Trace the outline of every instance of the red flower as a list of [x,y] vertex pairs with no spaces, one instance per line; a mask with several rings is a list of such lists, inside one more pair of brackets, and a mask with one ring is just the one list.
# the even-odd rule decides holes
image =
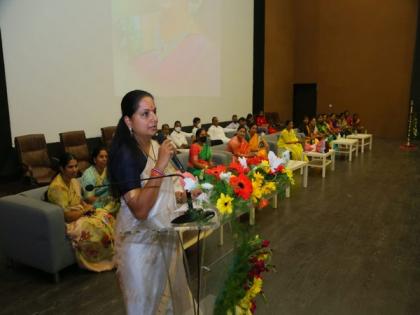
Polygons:
[[254,315],[254,313],[256,309],[256,305],[255,301],[251,301],[251,306],[250,310]]
[[280,165],[275,169],[275,173],[283,173],[284,169],[285,169],[284,165]]
[[265,263],[263,260],[258,260],[256,264],[254,266],[255,270],[257,271],[258,275],[262,272],[266,270]]
[[248,177],[242,173],[237,176],[231,176],[230,179],[230,183],[232,186],[234,190],[235,194],[236,194],[241,197],[245,200],[249,199],[252,193],[252,183]]
[[264,247],[268,247],[270,245],[270,241],[268,240],[263,240],[261,246]]
[[261,209],[267,206],[269,203],[267,199],[261,199],[258,205],[258,208]]
[[206,169],[205,173],[216,177],[219,178],[220,174],[224,172],[226,172],[226,167],[223,165],[218,165],[212,168]]
[[235,172],[239,174],[243,173],[247,173],[249,170],[248,168],[244,168],[240,163],[236,161],[232,161],[229,166],[229,169],[233,171],[237,171]]
[[264,159],[258,156],[255,156],[247,159],[247,164],[250,165],[259,165]]

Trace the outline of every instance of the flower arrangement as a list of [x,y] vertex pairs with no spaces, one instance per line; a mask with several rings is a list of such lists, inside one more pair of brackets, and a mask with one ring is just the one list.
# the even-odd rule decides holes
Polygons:
[[244,212],[248,212],[250,206],[255,206],[259,208],[263,208],[268,205],[268,199],[275,194],[284,194],[286,185],[293,184],[293,176],[291,172],[285,168],[286,160],[278,157],[271,151],[268,156],[268,160],[260,157],[247,158],[240,158],[236,161],[232,161],[229,166],[219,165],[205,170],[199,177],[200,186],[206,195],[201,198],[204,200],[208,200],[208,204],[215,205],[223,220],[230,220]]
[[234,255],[233,262],[223,288],[216,301],[214,314],[252,314],[256,307],[255,298],[262,293],[262,286],[263,282],[261,273],[273,269],[270,263],[272,252],[268,247],[269,242],[252,233],[252,229],[235,219],[243,213],[248,213],[251,207],[263,208],[268,205],[268,199],[275,194],[284,195],[286,186],[294,183],[292,173],[285,168],[287,160],[276,156],[273,152],[269,152],[267,160],[260,157],[247,158],[240,158],[236,161],[232,161],[229,166],[220,165],[204,170],[198,177],[198,181],[191,178],[186,178],[184,187],[188,190],[199,188],[203,191],[198,198],[204,207],[216,207],[223,224],[230,220],[234,234]]
[[272,252],[269,246],[269,241],[263,240],[257,235],[238,246],[237,254],[229,271],[228,279],[225,283],[224,287],[216,302],[214,314],[234,314],[238,315],[253,314],[256,309],[256,297],[260,295],[264,296],[262,288],[263,284],[263,280],[262,273],[273,270],[274,266],[270,264]]

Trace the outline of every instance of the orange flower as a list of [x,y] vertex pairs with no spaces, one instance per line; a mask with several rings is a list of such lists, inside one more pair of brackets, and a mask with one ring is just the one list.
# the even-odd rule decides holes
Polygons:
[[232,161],[229,166],[229,169],[233,171],[235,171],[239,174],[243,173],[247,173],[249,170],[248,168],[244,168],[240,163],[236,161]]
[[247,164],[250,165],[259,165],[264,159],[258,156],[255,156],[247,159]]
[[236,194],[241,197],[245,200],[249,199],[252,193],[252,183],[248,177],[242,173],[241,173],[237,176],[231,176],[230,180],[230,184],[231,184],[234,190],[235,194]]
[[205,173],[211,175],[216,176],[214,177],[220,178],[220,174],[226,171],[226,167],[223,165],[218,165],[212,168],[206,169]]
[[261,209],[267,206],[269,203],[267,199],[261,199],[258,205],[258,208]]

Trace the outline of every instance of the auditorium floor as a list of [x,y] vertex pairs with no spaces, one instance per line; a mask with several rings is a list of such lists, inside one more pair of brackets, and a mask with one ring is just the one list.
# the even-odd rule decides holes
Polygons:
[[[270,240],[274,251],[274,262],[278,272],[266,274],[264,290],[268,300],[267,305],[260,299],[257,303],[257,314],[420,314],[420,151],[407,153],[399,150],[399,143],[374,139],[373,151],[356,158],[351,163],[338,157],[335,172],[328,171],[325,180],[317,170],[310,170],[307,189],[301,188],[299,175],[295,173],[298,182],[292,189],[291,198],[280,201],[278,209],[267,208],[256,213],[257,229],[261,236]],[[9,268],[0,258],[0,314],[124,314],[123,305],[114,272],[98,274],[83,271],[74,266],[68,268],[61,273],[61,283],[53,284],[48,276],[42,272],[19,265]],[[215,294],[219,285],[218,280],[229,256],[221,260],[217,258],[230,251],[229,235],[226,236],[226,244],[221,248],[217,246],[217,233],[212,233],[205,245],[205,263],[212,269],[203,276],[203,296]],[[188,253],[192,274],[196,274],[194,266],[196,252],[191,248]]]

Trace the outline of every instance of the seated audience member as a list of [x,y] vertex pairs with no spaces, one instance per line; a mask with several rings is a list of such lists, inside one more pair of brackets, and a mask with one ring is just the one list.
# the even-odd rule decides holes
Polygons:
[[162,124],[161,129],[158,133],[160,136],[161,137],[165,139],[169,137],[170,135],[170,129],[169,125],[165,123],[166,124]]
[[258,156],[263,158],[267,158],[268,156],[269,147],[268,143],[264,140],[262,136],[258,134],[258,126],[255,124],[253,124],[250,129],[249,134],[250,138],[249,143],[250,152],[254,153]]
[[329,129],[324,119],[322,114],[319,114],[317,117],[317,124],[316,126],[319,133],[325,135],[329,135]]
[[213,145],[225,143],[228,143],[230,139],[226,137],[225,133],[223,129],[219,124],[218,119],[217,117],[213,117],[212,120],[212,124],[209,128],[207,132],[208,135],[211,141],[212,146]]
[[353,122],[352,128],[353,126],[353,132],[357,133],[361,133],[365,132],[365,128],[361,125],[361,121],[358,114],[356,112],[354,115],[353,113],[352,124]]
[[335,135],[339,134],[341,130],[338,126],[336,116],[334,113],[332,113],[328,115],[327,122],[330,132]]
[[79,182],[76,178],[78,171],[77,161],[75,157],[69,153],[65,153],[61,158],[59,162],[59,173],[53,180],[49,186],[47,194],[49,201],[60,206],[63,210],[66,223],[66,230],[67,234],[71,240],[75,253],[76,259],[80,267],[98,272],[114,269],[113,257],[114,253],[114,225],[115,221],[112,215],[100,208],[96,208],[82,200],[81,189]]
[[177,149],[188,149],[189,147],[188,143],[187,136],[190,138],[191,134],[186,133],[181,130],[182,126],[180,121],[175,121],[174,125],[174,129],[170,135],[170,138],[175,145]]
[[229,125],[228,125],[223,129],[226,131],[232,131],[232,130],[236,131],[239,126],[239,124],[238,120],[237,115],[233,115],[232,118],[232,120]]
[[[120,204],[111,196],[108,177],[107,174],[107,169],[108,153],[105,147],[100,146],[93,150],[91,160],[91,166],[82,173],[81,182],[83,193],[83,197],[86,202],[93,205],[94,208],[100,208],[105,210],[115,216],[116,212],[119,210]],[[86,188],[89,185],[96,186],[105,185],[102,187],[95,188],[89,192]]]
[[188,171],[194,175],[199,176],[202,170],[213,166],[211,159],[212,155],[211,149],[207,142],[207,132],[203,129],[199,128],[196,132],[195,137],[195,142],[190,146],[189,154]]
[[253,114],[249,113],[246,118],[246,124],[249,126],[253,124],[254,122],[255,124],[255,122]]
[[319,132],[317,128],[317,121],[315,117],[311,119],[308,125],[309,133],[307,137],[312,138],[314,138],[318,136],[319,134]]
[[175,147],[176,147],[175,143],[172,140],[170,136],[170,129],[169,125],[165,123],[166,124],[162,124],[161,129],[156,135],[157,137],[158,142],[163,140],[167,139],[171,140],[172,145]]
[[246,131],[245,127],[239,127],[236,134],[228,143],[228,148],[227,146],[228,151],[232,153],[234,157],[234,158],[245,157],[251,157],[256,155],[256,153],[252,152],[251,151],[248,143],[245,138],[246,132]]
[[337,125],[340,129],[341,130],[340,133],[341,136],[345,136],[351,134],[351,127],[348,126],[347,121],[345,118],[344,112],[338,116]]
[[309,137],[311,132],[310,133],[310,128],[309,124],[310,122],[309,117],[305,115],[301,124],[298,129],[299,129],[300,132],[304,133],[306,137]]
[[[289,120],[287,121],[286,122],[286,127],[280,134],[280,136],[277,144],[279,148],[282,148],[290,151],[291,153],[291,159],[296,160],[301,160],[302,158],[303,149],[301,144],[297,137],[295,132],[293,128],[293,121]],[[306,156],[304,160],[307,160]]]
[[244,117],[240,117],[238,121],[238,129],[241,125],[241,127],[245,127],[248,132],[249,130],[249,129],[246,123],[246,119]]
[[346,119],[347,124],[351,129],[353,125],[353,120],[351,115],[350,114],[348,110],[345,110],[344,115],[345,120]]
[[268,133],[268,134],[272,134],[278,132],[278,130],[274,127],[273,126],[270,122],[267,129]]
[[195,117],[193,120],[192,137],[192,141],[193,143],[195,139],[195,135],[197,131],[197,130],[201,128],[201,119],[199,117]]
[[268,133],[268,129],[269,125],[264,113],[264,111],[260,111],[259,113],[260,114],[256,116],[255,121],[256,125],[258,126],[259,130],[264,132],[267,133]]

